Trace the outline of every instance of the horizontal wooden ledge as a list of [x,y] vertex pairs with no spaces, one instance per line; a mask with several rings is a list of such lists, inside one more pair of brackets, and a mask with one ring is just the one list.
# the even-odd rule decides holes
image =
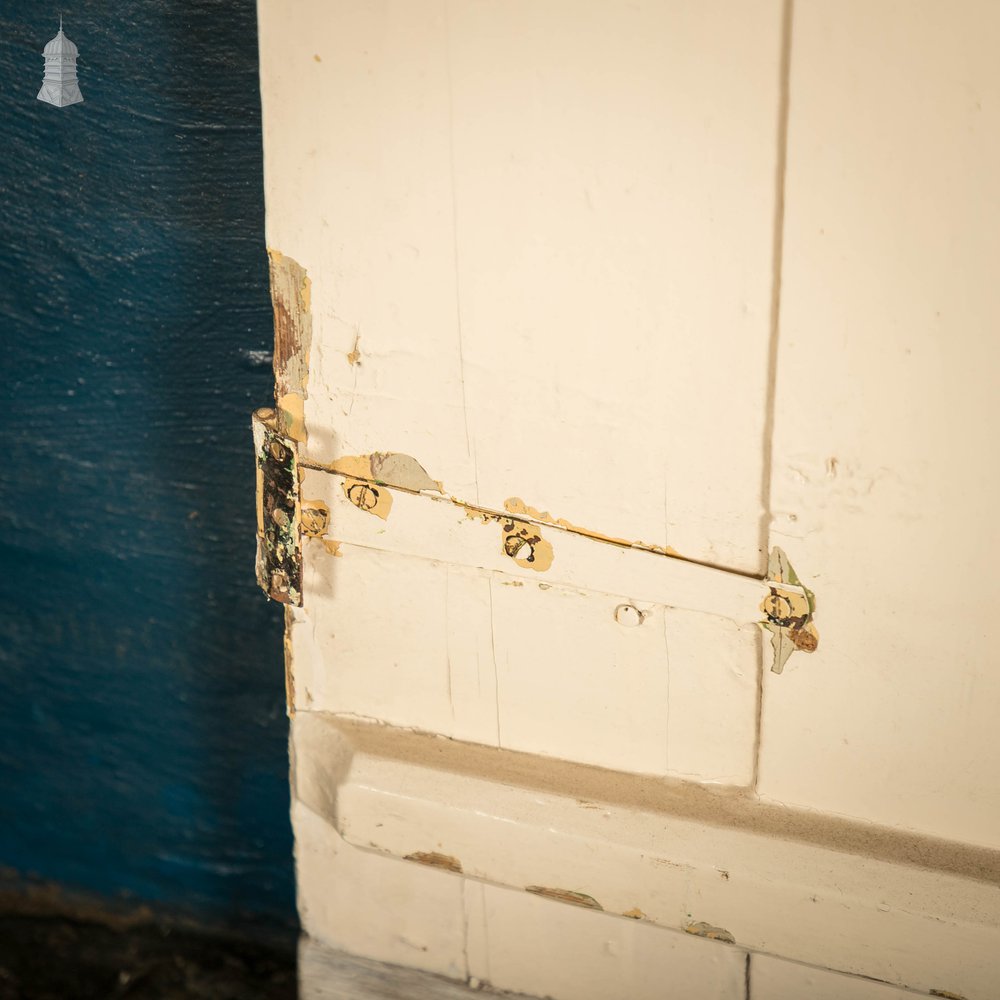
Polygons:
[[439,867],[446,872],[533,891],[667,927],[730,940],[747,949],[920,990],[944,990],[972,1000],[992,1000],[1000,974],[1000,852],[762,802],[745,793],[616,772],[449,740],[442,737],[318,713],[298,712],[292,721],[296,796],[356,847]]
[[[620,545],[528,517],[470,508],[462,503],[440,502],[446,498],[388,487],[393,502],[384,519],[357,507],[346,497],[343,485],[351,480],[341,474],[305,466],[301,492],[304,504],[322,502],[329,511],[329,537],[336,541],[478,569],[492,570],[520,580],[567,586],[590,591],[628,595],[638,601],[713,614],[742,624],[757,623],[764,617],[759,604],[770,591],[766,580],[659,553],[647,547]],[[506,520],[534,524],[554,550],[551,565],[539,572],[504,553],[502,522]]]

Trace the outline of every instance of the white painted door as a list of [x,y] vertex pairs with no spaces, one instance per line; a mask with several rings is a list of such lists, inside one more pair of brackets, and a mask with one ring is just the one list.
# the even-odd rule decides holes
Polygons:
[[796,961],[919,989],[987,998],[997,965],[999,762],[987,720],[994,683],[985,623],[993,590],[989,506],[1000,485],[987,457],[995,356],[988,274],[997,209],[995,15],[989,4],[713,2],[260,0],[268,239],[276,320],[277,428],[298,454],[303,577],[263,583],[290,604],[287,639],[301,915],[312,942],[445,975],[557,998],[747,997],[807,989]]

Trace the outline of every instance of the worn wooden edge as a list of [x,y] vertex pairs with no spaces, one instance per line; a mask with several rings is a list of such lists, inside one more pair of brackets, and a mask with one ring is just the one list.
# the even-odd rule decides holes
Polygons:
[[742,789],[712,789],[675,779],[629,774],[458,741],[369,721],[308,711],[297,713],[293,727],[296,761],[294,794],[298,802],[331,827],[346,844],[365,852],[437,867],[440,879],[469,879],[545,896],[618,919],[629,918],[780,958],[901,987],[974,1000],[993,1000],[1000,964],[999,851],[760,801]]
[[479,996],[507,997],[511,1000],[536,1000],[526,995],[496,990],[484,983],[470,985],[432,973],[355,956],[333,948],[307,936],[302,936],[299,948],[299,1000],[459,1000]]
[[340,733],[352,753],[397,761],[441,772],[554,795],[569,795],[581,800],[650,813],[657,813],[714,826],[814,846],[841,853],[970,879],[1000,888],[1000,850],[945,839],[760,800],[752,792],[737,786],[714,786],[673,778],[632,774],[515,751],[459,741],[446,737],[328,713],[301,713],[300,726],[330,727]]

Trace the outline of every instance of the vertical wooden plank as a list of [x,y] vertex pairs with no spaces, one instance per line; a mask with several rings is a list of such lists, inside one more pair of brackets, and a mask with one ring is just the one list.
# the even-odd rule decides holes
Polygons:
[[456,302],[446,5],[436,0],[389,0],[262,2],[260,22],[268,244],[303,264],[312,281],[313,345],[305,413],[311,455],[318,457],[392,450],[414,455],[452,491],[468,497],[476,479],[467,446]]
[[[482,891],[481,918],[485,924],[489,981],[499,988],[534,992],[558,1000],[601,1000],[620,996],[640,1000],[749,1000],[745,992],[746,953],[739,948],[674,931],[662,929],[640,921],[613,917],[587,908],[560,903],[535,895],[485,884]],[[478,969],[470,964],[470,972],[477,974]]]
[[1000,846],[1000,744],[995,737],[994,709],[1000,697],[991,625],[1000,596],[1000,537],[995,528],[1000,472],[992,458],[1000,357],[996,329],[1000,314],[994,274],[1000,242],[1000,7],[976,0],[953,3],[851,0],[797,5],[794,24],[780,340],[774,444],[772,539],[783,547],[817,593],[820,649],[810,658],[794,658],[785,674],[766,678],[759,791],[767,798],[986,845]]
[[299,911],[304,932],[327,946],[375,960],[399,964],[456,979],[466,978],[465,929],[461,879],[447,877],[436,869],[360,850],[345,843],[331,826],[300,803],[292,805],[297,839],[296,860]]
[[621,6],[593,0],[520,0],[514,3],[456,4],[450,18],[457,287],[469,431],[480,499],[492,505],[513,494],[588,528],[675,548],[692,557],[753,572],[761,568],[760,485],[770,308],[779,79],[780,2],[676,2]]
[[497,508],[516,497],[597,532],[677,548],[687,556],[752,572],[762,569],[761,481],[770,307],[781,6],[779,0],[679,0],[671,4],[627,5],[558,0],[448,4],[429,0],[349,4],[299,0],[291,17],[282,3],[261,4],[269,243],[304,266],[312,282],[313,342],[306,421],[313,458],[394,450],[414,455],[449,492]]

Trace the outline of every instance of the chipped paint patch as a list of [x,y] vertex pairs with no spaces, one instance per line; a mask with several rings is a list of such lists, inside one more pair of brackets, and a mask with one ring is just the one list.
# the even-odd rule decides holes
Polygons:
[[684,928],[685,932],[691,934],[713,940],[734,944],[735,940],[734,936],[728,931],[723,928],[717,927],[704,922],[697,922],[688,924]]
[[966,1000],[965,996],[945,990],[931,989],[929,995],[944,998],[947,1000]]
[[538,521],[548,523],[574,533],[612,544],[645,550],[675,557],[681,555],[670,546],[662,547],[639,541],[632,541],[619,537],[603,534],[577,525],[563,518],[556,518],[547,511],[542,511],[527,504],[520,497],[510,497],[504,501],[504,509],[511,514],[520,515]]
[[341,485],[344,493],[348,500],[356,507],[361,510],[386,520],[392,507],[393,498],[389,490],[366,480],[344,479]]
[[502,550],[520,567],[541,572],[549,569],[553,562],[554,554],[551,543],[542,537],[537,525],[512,519],[501,520]]
[[341,550],[341,542],[339,541],[327,538],[323,538],[322,543],[327,552],[332,556],[337,557],[341,557],[343,554]]
[[324,502],[317,500],[302,501],[301,510],[301,520],[302,530],[305,535],[312,537],[322,536],[326,532],[329,522],[329,509]]
[[480,522],[484,524],[488,524],[492,521],[499,521],[501,518],[499,514],[487,510],[464,504],[456,499],[452,498],[452,502],[464,508],[466,519]]
[[[416,459],[406,454],[393,452],[378,452],[367,455],[343,456],[329,463],[301,462],[304,468],[350,477],[354,484],[361,483],[377,487],[395,488],[414,494],[437,493],[433,499],[452,504],[463,511],[465,518],[483,523],[497,522],[502,526],[504,551],[520,566],[540,571],[548,569],[554,557],[551,543],[546,540],[539,529],[539,524],[550,524],[557,528],[601,542],[678,559],[698,565],[712,565],[682,555],[671,547],[654,545],[607,535],[581,527],[525,504],[519,497],[507,498],[503,512],[473,504],[446,493],[442,482],[433,479]],[[363,509],[376,511],[372,499],[359,491],[355,505]]]
[[413,861],[425,865],[461,874],[463,870],[461,863],[457,858],[436,852],[415,852],[405,856],[405,860]]
[[530,893],[558,901],[597,910],[603,910],[602,906],[591,896],[580,892],[540,886],[526,886],[526,891]]
[[341,457],[323,468],[358,480],[372,481],[377,485],[393,487],[416,493],[427,490],[440,493],[444,492],[442,482],[433,479],[416,459],[406,454],[393,452],[377,452],[366,455]]
[[781,548],[774,547],[769,557],[767,582],[770,591],[759,606],[766,617],[759,625],[771,633],[773,653],[772,672],[780,674],[793,651],[813,652],[818,647],[819,635],[813,620],[816,605],[815,594],[804,586]]
[[354,344],[352,350],[346,355],[348,362],[351,366],[355,366],[360,365],[361,360],[361,356],[359,348],[360,338],[360,334],[359,330],[356,334]]
[[272,248],[268,248],[271,295],[274,318],[274,352],[275,398],[279,416],[279,431],[296,441],[305,442],[307,438],[304,417],[304,402],[307,395],[307,385],[312,334],[311,299],[311,283],[304,268],[293,259]]
[[640,908],[636,907],[623,913],[622,915],[628,918],[640,920],[647,919],[646,915]]

